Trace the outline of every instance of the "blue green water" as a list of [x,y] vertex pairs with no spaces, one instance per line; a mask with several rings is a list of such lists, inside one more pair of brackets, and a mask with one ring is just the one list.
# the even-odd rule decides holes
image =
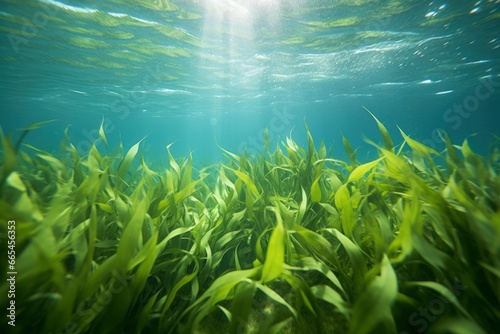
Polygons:
[[154,156],[165,153],[165,145],[175,142],[173,152],[182,155],[192,151],[198,159],[217,160],[222,154],[216,143],[231,151],[261,151],[263,144],[263,129],[268,128],[271,139],[275,144],[291,134],[298,143],[304,143],[304,118],[318,144],[322,140],[341,156],[341,133],[368,155],[372,151],[362,138],[378,139],[376,124],[363,107],[369,108],[388,128],[397,142],[401,142],[397,125],[414,138],[436,148],[441,146],[437,130],[444,129],[458,145],[469,135],[476,134],[471,140],[476,151],[484,150],[491,133],[499,135],[500,77],[500,1],[378,1],[372,0],[338,1],[264,0],[257,1],[173,0],[112,1],[38,0],[0,1],[0,123],[4,133],[52,118],[57,121],[29,134],[25,141],[50,151],[57,150],[67,128],[75,146],[84,153],[96,138],[102,119],[109,140],[113,146],[121,139],[126,147],[146,136],[144,151]]

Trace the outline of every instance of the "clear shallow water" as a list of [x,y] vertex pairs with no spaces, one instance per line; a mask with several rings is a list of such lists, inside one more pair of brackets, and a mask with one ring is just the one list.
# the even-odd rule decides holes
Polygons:
[[70,134],[76,146],[84,152],[95,137],[103,116],[109,140],[115,144],[121,135],[124,145],[131,145],[148,135],[143,148],[154,155],[174,141],[174,153],[183,154],[193,149],[196,156],[209,160],[220,155],[216,142],[228,150],[261,150],[263,129],[267,127],[274,142],[293,131],[294,139],[304,143],[304,117],[316,141],[323,140],[342,156],[340,134],[344,134],[357,146],[368,148],[362,137],[378,138],[374,122],[362,106],[372,110],[398,139],[396,124],[414,138],[439,148],[436,129],[445,129],[458,144],[467,136],[476,133],[474,149],[483,150],[489,133],[498,133],[500,96],[500,1],[306,1],[280,0],[242,1],[128,1],[2,1],[0,9],[0,32],[3,41],[0,45],[0,123],[6,132],[40,121],[56,118],[60,120],[28,135],[27,141],[51,150],[57,149],[65,128],[72,124]]

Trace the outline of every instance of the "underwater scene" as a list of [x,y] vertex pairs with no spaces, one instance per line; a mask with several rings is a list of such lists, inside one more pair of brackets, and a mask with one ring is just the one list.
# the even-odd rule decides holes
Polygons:
[[0,333],[25,334],[143,333],[192,334],[329,334],[498,333],[500,309],[500,0],[451,1],[389,0],[0,0]]

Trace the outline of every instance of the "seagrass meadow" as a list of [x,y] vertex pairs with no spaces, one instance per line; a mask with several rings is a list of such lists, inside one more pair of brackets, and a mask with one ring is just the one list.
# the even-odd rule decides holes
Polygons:
[[[414,140],[401,131],[400,143],[396,145],[383,124],[375,118],[382,139],[380,145],[370,142],[378,150],[378,159],[360,163],[347,138],[342,138],[348,161],[339,160],[323,143],[316,145],[306,126],[307,146],[301,147],[289,136],[273,150],[267,140],[263,152],[256,156],[226,152],[226,162],[195,169],[192,155],[177,159],[166,146],[164,168],[149,168],[139,142],[131,147],[111,149],[101,125],[100,137],[84,155],[77,152],[67,133],[60,153],[49,153],[20,141],[42,124],[36,124],[12,136],[1,134],[2,156],[0,173],[1,245],[7,244],[7,220],[16,220],[16,326],[7,329],[9,333],[420,333],[493,333],[500,316],[500,148],[496,137],[488,155],[481,156],[471,150],[467,140],[457,146],[442,132],[446,148],[441,153]],[[6,247],[2,246],[0,296],[3,311],[8,307],[5,296],[9,287],[3,273],[8,272]]]
[[0,0],[0,334],[498,334],[500,321],[500,0]]

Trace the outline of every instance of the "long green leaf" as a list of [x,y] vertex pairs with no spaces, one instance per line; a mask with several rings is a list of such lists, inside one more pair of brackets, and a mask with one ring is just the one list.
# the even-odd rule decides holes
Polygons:
[[391,308],[396,298],[398,290],[397,278],[388,258],[384,255],[380,269],[380,276],[376,276],[370,283],[365,290],[356,301],[353,310],[352,318],[350,322],[349,333],[356,334],[361,334],[374,333],[379,324],[383,322],[384,333],[397,333],[392,316]]
[[384,148],[389,151],[393,151],[394,145],[394,144],[390,135],[385,126],[377,119],[373,113],[369,111],[366,107],[362,107],[373,117],[376,122],[378,126],[379,131],[382,137],[384,145]]
[[267,250],[266,254],[266,258],[264,263],[261,280],[264,282],[268,282],[275,279],[279,277],[283,271],[284,260],[285,256],[285,236],[286,232],[284,227],[282,221],[281,215],[279,211],[279,207],[275,207],[275,213],[277,221],[277,225],[272,231]]

